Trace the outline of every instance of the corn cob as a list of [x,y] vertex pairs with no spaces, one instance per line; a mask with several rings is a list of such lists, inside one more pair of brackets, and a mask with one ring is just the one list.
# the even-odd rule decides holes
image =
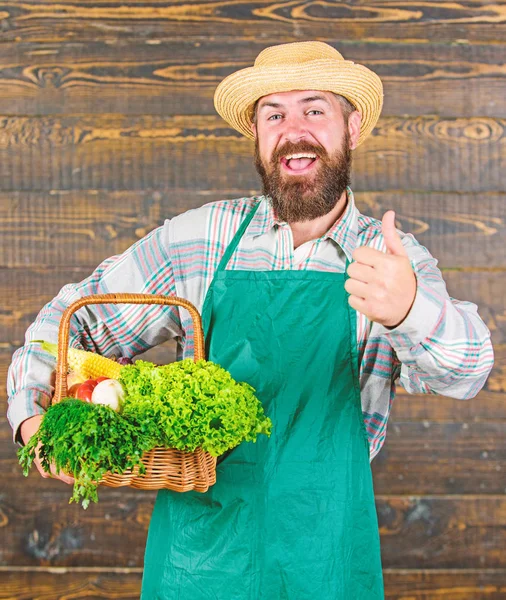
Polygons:
[[[122,368],[122,366],[115,361],[95,353],[69,347],[68,352],[68,361],[69,369],[85,379],[94,379],[98,377],[108,377],[112,379],[118,379]],[[34,340],[41,344],[42,349],[48,352],[57,358],[58,354],[58,348],[57,344],[48,342],[41,340]]]

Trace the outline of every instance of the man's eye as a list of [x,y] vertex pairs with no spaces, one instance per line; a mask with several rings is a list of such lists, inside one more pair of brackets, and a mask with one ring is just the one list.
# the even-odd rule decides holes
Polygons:
[[267,119],[269,120],[273,120],[277,117],[281,117],[281,115],[279,114],[274,114],[276,115],[272,115]]
[[319,110],[315,109],[312,110],[308,112],[311,113],[316,113],[323,114],[323,112]]

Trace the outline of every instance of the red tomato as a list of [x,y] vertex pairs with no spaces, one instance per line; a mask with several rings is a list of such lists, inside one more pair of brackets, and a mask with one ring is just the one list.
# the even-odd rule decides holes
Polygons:
[[94,389],[98,383],[96,380],[90,379],[80,385],[76,393],[76,398],[77,398],[86,402],[91,402],[91,397]]
[[75,397],[86,402],[90,402],[91,404],[91,399],[94,388],[98,385],[99,382],[109,379],[111,379],[107,377],[99,377],[95,379],[90,379],[80,384],[76,392]]
[[77,391],[81,385],[81,383],[77,383],[68,388],[67,395],[67,397],[71,397],[76,398]]

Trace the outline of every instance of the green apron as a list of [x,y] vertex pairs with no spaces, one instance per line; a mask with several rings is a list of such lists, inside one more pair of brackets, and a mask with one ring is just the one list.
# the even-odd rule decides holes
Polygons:
[[367,437],[362,415],[358,371],[355,311],[349,307],[344,286],[346,274],[300,270],[268,271],[245,271],[224,269],[258,208],[258,204],[246,218],[225,253],[206,296],[202,314],[208,358],[228,369],[236,380],[251,383],[273,424],[271,437],[260,435],[256,443],[245,442],[218,459],[216,484],[205,493],[159,491],[148,534],[141,600],[377,600],[384,599],[378,528]]

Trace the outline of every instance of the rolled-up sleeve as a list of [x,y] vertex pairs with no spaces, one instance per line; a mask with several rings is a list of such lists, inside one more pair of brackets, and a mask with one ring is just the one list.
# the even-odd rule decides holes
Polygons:
[[474,303],[456,300],[450,297],[435,258],[409,234],[403,236],[403,244],[407,251],[417,279],[417,290],[413,306],[404,321],[396,328],[382,332],[394,350],[401,364],[400,383],[407,392],[437,394],[463,399],[474,397],[483,387],[494,363],[494,357],[490,332],[478,313],[478,308]]

